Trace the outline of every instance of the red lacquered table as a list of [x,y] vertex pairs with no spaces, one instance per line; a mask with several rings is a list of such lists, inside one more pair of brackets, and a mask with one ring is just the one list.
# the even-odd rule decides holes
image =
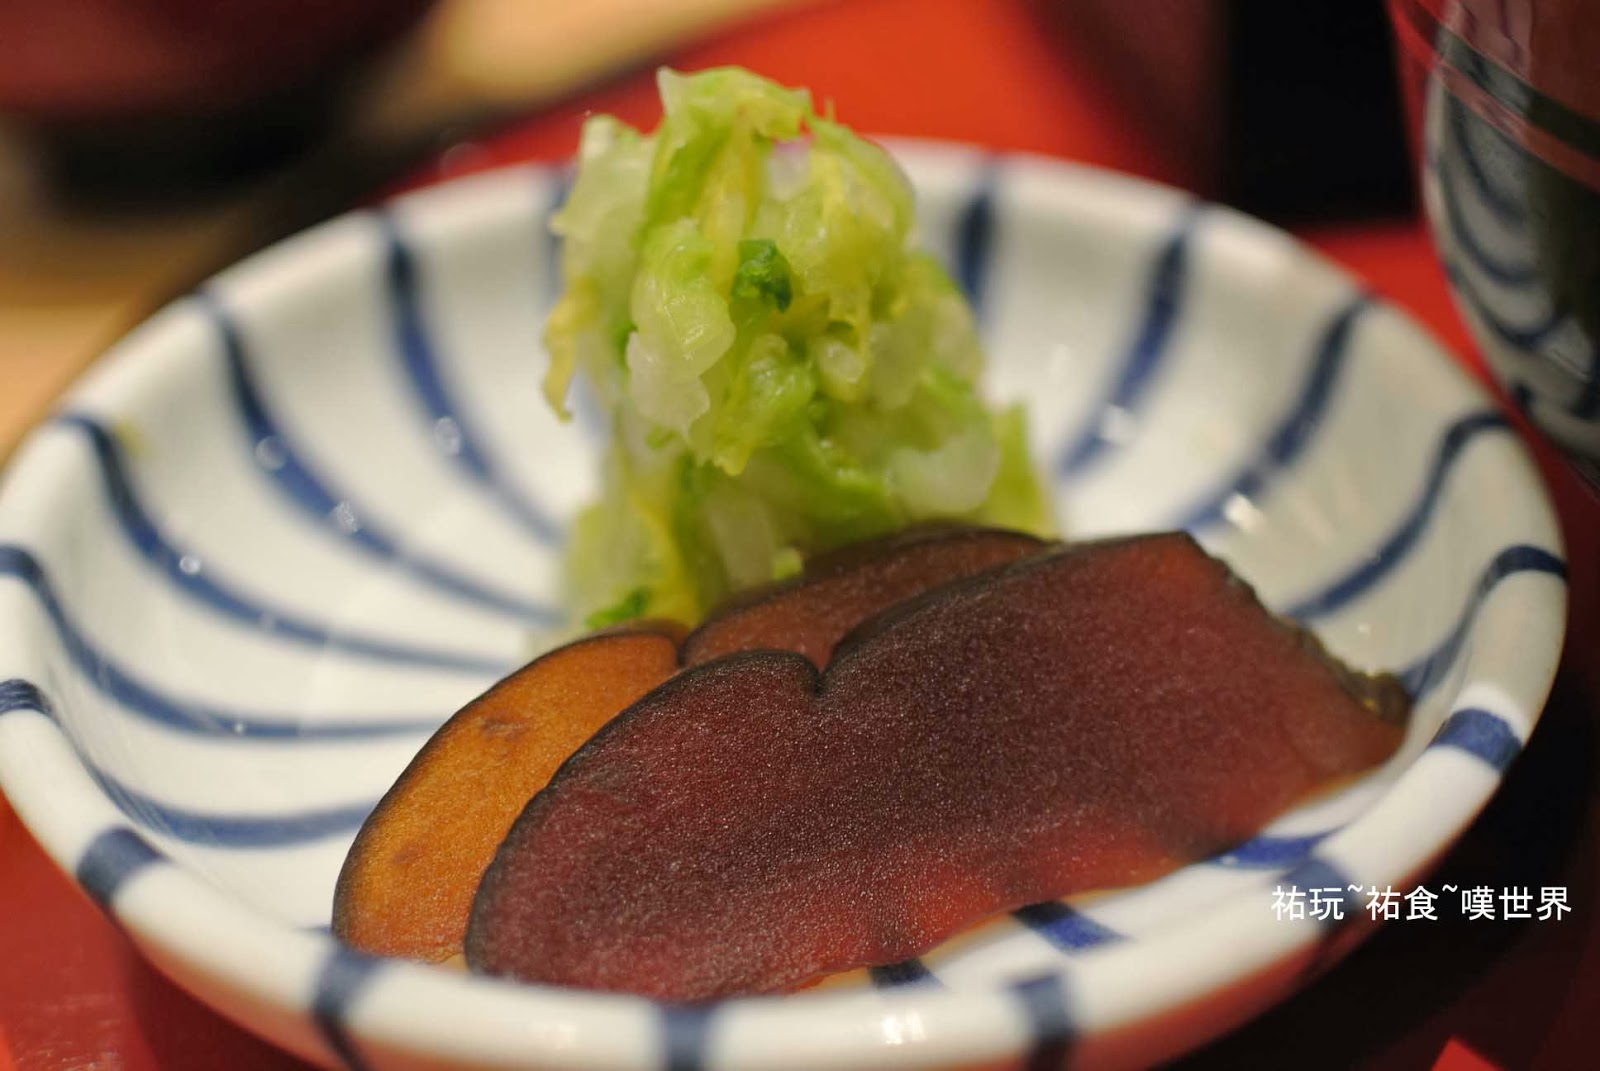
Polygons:
[[[1543,723],[1492,805],[1444,863],[1429,885],[1567,886],[1573,911],[1563,921],[1392,923],[1315,985],[1258,1021],[1183,1061],[1188,1068],[1328,1066],[1566,1068],[1596,1066],[1600,1034],[1600,676],[1594,664],[1600,598],[1600,501],[1549,451],[1539,449],[1540,462],[1561,510],[1570,560],[1573,618],[1563,670]],[[1159,142],[1065,38],[1042,23],[1042,5],[1021,0],[857,0],[774,16],[666,59],[683,67],[740,63],[835,101],[841,118],[866,131],[964,140],[1000,149],[1054,154],[1191,186],[1183,157]],[[235,1028],[165,981],[49,862],[0,800],[0,1071],[168,1068],[291,1069],[305,1066]],[[1480,376],[1419,220],[1297,229],[1304,238],[1425,322]],[[655,121],[652,77],[641,71],[536,118],[468,153],[451,153],[430,178],[518,159],[567,157],[586,113],[605,110],[642,124]]]

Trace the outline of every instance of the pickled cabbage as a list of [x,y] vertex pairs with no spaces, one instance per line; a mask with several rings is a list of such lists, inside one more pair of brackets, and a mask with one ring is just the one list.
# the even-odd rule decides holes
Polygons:
[[573,375],[583,375],[610,424],[600,498],[582,512],[571,536],[568,565],[571,602],[591,627],[645,615],[693,621],[731,591],[787,575],[811,552],[925,521],[979,522],[1046,533],[1050,512],[1026,451],[1022,414],[986,407],[975,384],[984,363],[970,308],[943,268],[913,245],[914,204],[907,181],[887,153],[815,110],[808,94],[730,67],[693,74],[659,73],[664,119],[647,135],[605,115],[590,119],[583,129],[576,178],[553,227],[561,238],[564,291],[548,321],[546,398],[564,417]]

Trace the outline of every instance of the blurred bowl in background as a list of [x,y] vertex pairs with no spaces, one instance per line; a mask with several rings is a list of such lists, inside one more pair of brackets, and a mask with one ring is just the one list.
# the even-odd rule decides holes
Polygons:
[[1590,480],[1600,484],[1600,81],[1594,78],[1600,47],[1600,7],[1587,0],[1390,0],[1424,201],[1438,250],[1461,311],[1493,373],[1530,419],[1573,457]]
[[160,187],[170,183],[186,189],[267,167],[302,145],[324,119],[337,88],[362,61],[413,26],[433,0],[322,0],[294,3],[277,0],[0,0],[0,115],[12,119],[45,150],[46,161],[65,186]]

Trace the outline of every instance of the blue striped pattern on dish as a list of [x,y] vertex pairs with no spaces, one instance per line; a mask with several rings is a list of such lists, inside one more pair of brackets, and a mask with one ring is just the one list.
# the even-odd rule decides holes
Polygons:
[[1370,307],[1371,301],[1366,295],[1353,295],[1332,317],[1318,343],[1295,402],[1244,468],[1229,475],[1178,517],[1171,527],[1197,531],[1222,521],[1227,504],[1234,499],[1253,499],[1263,494],[1270,482],[1291,469],[1300,453],[1309,445],[1327,408],[1335,386],[1351,348],[1351,338],[1362,313]]
[[203,293],[201,304],[213,320],[221,342],[236,406],[248,430],[252,453],[264,459],[262,467],[289,502],[336,537],[346,539],[375,556],[389,561],[454,597],[536,624],[550,624],[559,620],[559,612],[550,605],[529,601],[471,579],[453,566],[406,551],[394,536],[378,527],[354,499],[335,491],[314,469],[274,419],[250,368],[249,348],[239,324],[217,296]]
[[431,730],[441,719],[437,713],[425,712],[401,716],[355,720],[339,718],[309,719],[287,712],[266,713],[219,705],[179,696],[148,683],[94,646],[69,614],[37,558],[20,546],[0,544],[0,579],[12,579],[25,585],[42,607],[79,678],[132,715],[179,732],[238,740],[344,740],[414,734]]
[[928,966],[919,959],[914,958],[884,965],[874,966],[869,969],[869,974],[873,984],[882,988],[892,988],[910,985],[927,984],[938,984],[938,980]]
[[[1595,203],[1596,193],[1537,157],[1435,80],[1430,84],[1426,109],[1425,181],[1431,220],[1455,295],[1477,332],[1485,357],[1510,388],[1521,394],[1528,415],[1571,449],[1592,459],[1600,457],[1600,342],[1595,321],[1585,317],[1581,263],[1569,246],[1594,237],[1589,231],[1600,223],[1581,214],[1578,205]],[[1503,108],[1536,124],[1563,110],[1549,101],[1491,93],[1487,107]],[[1448,53],[1480,88],[1510,77],[1503,70],[1495,75],[1458,40]],[[1588,146],[1576,150],[1600,165],[1594,124],[1587,125]],[[1572,136],[1572,129],[1560,128],[1555,137]],[[1525,107],[1538,107],[1536,116],[1519,111]]]
[[373,980],[381,961],[337,945],[330,952],[317,978],[310,1011],[312,1019],[331,1048],[349,1071],[365,1071],[366,1065],[347,1026],[352,1006]]
[[665,1071],[704,1071],[708,1066],[708,1053],[713,1014],[711,1006],[669,1006],[662,1009],[661,1024]]
[[1061,902],[1049,902],[1032,905],[1014,912],[1014,917],[1064,951],[1083,951],[1121,939],[1121,935],[1106,925]]
[[[1142,291],[1127,350],[1116,362],[1113,382],[1097,411],[1137,412],[1167,351],[1171,337],[1179,319],[1189,266],[1190,251],[1200,214],[1198,210],[1184,212],[1159,251]],[[1080,478],[1112,445],[1096,422],[1083,428],[1059,449],[1055,465],[1060,478],[1066,482]]]
[[497,502],[540,543],[558,544],[562,537],[561,529],[544,508],[528,496],[499,470],[475,427],[451,393],[425,321],[416,254],[391,217],[383,217],[387,288],[395,334],[395,345],[439,450],[459,464],[467,477],[487,487]]
[[219,613],[254,628],[319,648],[389,661],[458,670],[480,677],[486,674],[501,675],[510,668],[501,660],[419,648],[382,638],[344,634],[324,623],[300,617],[291,610],[272,605],[267,598],[248,595],[217,576],[199,557],[172,543],[158,528],[139,499],[129,477],[124,453],[111,432],[92,416],[68,413],[58,419],[61,425],[81,432],[92,450],[105,491],[128,542],[173,585]]
[[1025,1015],[1033,1041],[1023,1066],[1029,1071],[1044,1071],[1065,1066],[1076,1030],[1068,1008],[1065,984],[1060,975],[1043,975],[1014,984],[1012,990]]

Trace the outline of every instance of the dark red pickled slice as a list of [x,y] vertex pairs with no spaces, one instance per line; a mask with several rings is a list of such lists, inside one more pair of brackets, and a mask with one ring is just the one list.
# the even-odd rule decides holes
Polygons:
[[824,664],[835,642],[846,631],[893,602],[1044,547],[1034,538],[1000,530],[955,528],[910,532],[842,549],[812,561],[800,579],[747,595],[684,641],[683,628],[668,622],[640,622],[581,639],[546,654],[506,678],[456,714],[432,737],[364,823],[341,870],[334,897],[333,931],[342,941],[365,952],[436,962],[459,959],[469,911],[480,878],[513,820],[554,771],[605,722],[688,663],[749,646],[799,651]]
[[860,622],[926,590],[1006,564],[1043,550],[1047,545],[1036,537],[1009,530],[963,527],[928,527],[846,547],[810,559],[800,577],[747,594],[717,610],[684,641],[683,664],[692,666],[733,652],[763,649],[795,651],[821,667],[825,667],[835,643]]
[[802,656],[768,651],[733,655],[680,674],[636,703],[579,750],[522,812],[487,872],[474,903],[465,950],[473,969],[534,982],[636,993],[677,1001],[790,990],[835,971],[905,960],[993,913],[1081,891],[1138,882],[1234,845],[1311,792],[1380,763],[1399,745],[1400,730],[1371,713],[1344,688],[1334,667],[1260,606],[1250,589],[1181,534],[1053,550],[929,594],[883,614],[839,645],[824,675]]

